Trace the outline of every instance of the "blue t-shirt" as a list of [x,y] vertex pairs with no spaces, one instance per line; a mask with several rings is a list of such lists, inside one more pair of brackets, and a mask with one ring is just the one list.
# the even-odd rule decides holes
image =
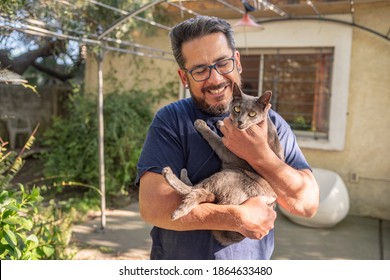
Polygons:
[[[164,107],[158,111],[150,126],[138,164],[138,172],[135,184],[139,185],[140,178],[145,172],[149,171],[161,174],[162,169],[167,166],[171,167],[174,173],[179,176],[181,169],[186,168],[190,180],[194,185],[220,170],[221,163],[218,157],[208,144],[196,130],[193,124],[196,119],[204,119],[210,128],[220,134],[216,127],[216,122],[225,118],[228,114],[217,117],[212,117],[198,109],[192,99],[188,98],[177,101]],[[213,237],[210,230],[182,231],[175,231],[154,227],[151,232],[152,243],[151,259],[167,260],[210,259],[241,259],[264,260],[270,259],[274,248],[274,233],[272,229],[262,240],[254,240],[246,238],[240,242],[227,246],[220,245]],[[276,112],[269,110],[269,117],[275,125],[284,151],[286,163],[297,169],[305,169],[310,168],[297,144],[296,139],[289,126]]]

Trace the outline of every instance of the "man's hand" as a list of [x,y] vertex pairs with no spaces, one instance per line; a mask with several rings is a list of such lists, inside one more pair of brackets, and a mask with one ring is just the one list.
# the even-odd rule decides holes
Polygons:
[[276,212],[269,206],[259,197],[252,197],[239,206],[240,212],[239,218],[242,222],[238,231],[246,237],[253,239],[261,239],[268,234],[270,230],[274,228],[274,222],[277,216]]
[[232,121],[230,118],[226,118],[223,120],[223,124],[220,129],[221,133],[225,136],[222,139],[224,145],[231,151],[239,157],[247,161],[248,162],[261,160],[262,156],[262,152],[269,147],[267,141],[267,137],[268,125],[266,120],[261,123],[256,125],[253,125],[245,130],[240,130],[234,126]]
[[249,163],[255,171],[263,177],[270,185],[274,190],[277,195],[277,202],[291,213],[297,215],[308,217],[312,217],[316,213],[319,203],[319,189],[315,179],[312,173],[309,169],[298,170],[288,165],[275,154],[267,143],[268,126],[268,122],[264,121],[258,125],[254,125],[243,131],[240,130],[234,126],[230,118],[225,118],[222,126],[220,130],[224,136],[221,140],[227,148],[235,154]]

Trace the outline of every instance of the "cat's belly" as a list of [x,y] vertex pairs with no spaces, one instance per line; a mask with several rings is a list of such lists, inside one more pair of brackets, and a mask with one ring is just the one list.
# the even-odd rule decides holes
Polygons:
[[262,177],[255,173],[240,169],[225,169],[211,176],[203,181],[204,186],[203,187],[213,193],[215,196],[217,204],[230,204],[237,205],[242,203],[250,197],[257,196],[264,196],[266,202],[275,201],[276,195],[272,188],[269,185]]

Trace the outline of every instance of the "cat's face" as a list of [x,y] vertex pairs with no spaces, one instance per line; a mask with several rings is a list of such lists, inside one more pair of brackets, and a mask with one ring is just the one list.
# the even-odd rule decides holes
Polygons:
[[258,97],[254,97],[243,93],[237,84],[233,84],[233,99],[229,105],[230,115],[234,125],[241,130],[244,130],[254,124],[257,124],[263,121],[267,118],[268,111],[271,106],[269,102],[272,94],[271,91],[266,91],[262,96]]

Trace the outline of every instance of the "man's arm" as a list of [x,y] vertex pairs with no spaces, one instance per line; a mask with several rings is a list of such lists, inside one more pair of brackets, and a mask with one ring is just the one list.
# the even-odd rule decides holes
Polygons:
[[311,171],[307,169],[301,170],[294,169],[276,156],[267,143],[267,122],[263,122],[258,125],[254,125],[246,130],[242,131],[236,128],[231,121],[229,117],[224,120],[224,126],[221,127],[221,131],[224,135],[223,142],[225,146],[239,157],[247,161],[255,170],[259,174],[271,185],[278,196],[277,201],[283,208],[294,214],[309,217],[314,216],[318,208],[319,202],[319,190],[315,179]]
[[171,220],[171,214],[181,203],[182,199],[165,181],[162,175],[151,172],[147,172],[141,177],[140,184],[139,201],[140,213],[143,219],[147,222],[162,228],[179,231],[196,230],[226,230],[239,232],[245,236],[254,239],[260,239],[267,234],[274,226],[274,222],[276,218],[276,212],[258,198],[251,198],[241,205],[220,205],[209,203],[204,203],[197,206],[187,215],[174,221]]

